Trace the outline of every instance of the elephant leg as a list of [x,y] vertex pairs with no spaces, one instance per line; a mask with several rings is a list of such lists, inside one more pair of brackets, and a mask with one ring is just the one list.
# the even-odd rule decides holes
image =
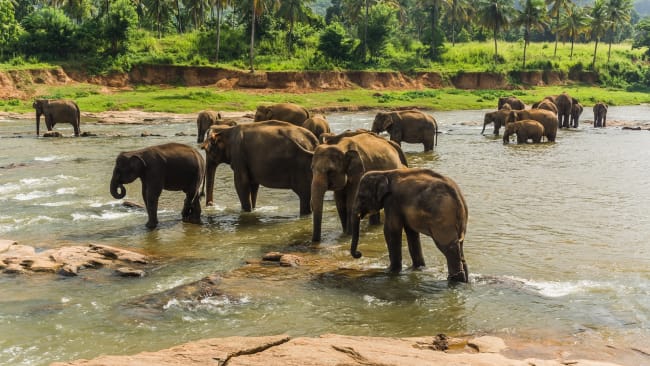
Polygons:
[[80,134],[80,130],[79,123],[73,123],[74,133],[76,137],[77,135],[77,138]]
[[305,189],[303,188],[294,192],[299,196],[300,206],[300,215],[306,215],[311,214],[311,190],[309,186]]
[[236,173],[234,178],[234,182],[237,193],[240,201],[241,207],[244,212],[252,212],[251,191],[251,184],[249,179],[247,175],[243,173]]
[[250,187],[251,205],[253,209],[256,207],[256,202],[259,189],[259,186],[261,186],[257,183],[252,183],[251,182]]
[[423,256],[419,233],[408,226],[405,226],[404,229],[407,239],[409,252],[411,257],[414,269],[420,268],[425,266],[425,262]]
[[157,212],[158,204],[159,197],[162,191],[162,188],[155,186],[152,187],[147,184],[143,182],[142,189],[143,200],[144,200],[148,216],[148,222],[146,223],[146,227],[152,229],[158,226]]
[[381,223],[380,215],[381,214],[377,213],[369,216],[369,224],[372,225],[380,225]]
[[438,246],[445,256],[447,261],[448,271],[448,281],[464,282],[468,282],[467,272],[465,272],[466,266],[463,255],[462,244],[458,239],[455,239],[443,247]]
[[386,241],[390,262],[389,271],[395,273],[401,272],[402,267],[402,254],[401,247],[403,226],[400,218],[387,218],[384,227],[384,236]]
[[602,118],[602,127],[606,127],[606,116],[605,116],[603,117]]
[[[347,234],[348,230],[348,221],[346,201],[346,195],[344,190],[340,190],[338,191],[334,191],[334,195],[335,203],[337,211],[342,227],[342,231]],[[352,229],[350,226],[350,230]]]

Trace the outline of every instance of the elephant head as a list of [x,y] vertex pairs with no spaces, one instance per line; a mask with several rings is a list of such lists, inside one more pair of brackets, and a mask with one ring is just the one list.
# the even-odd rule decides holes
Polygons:
[[[49,100],[43,99],[36,99],[33,103],[33,105],[32,105],[36,112],[36,123],[37,137],[40,133],[40,117],[45,113],[44,110],[49,103]],[[47,123],[47,116],[46,118],[46,125]]]
[[505,120],[507,115],[512,109],[506,109],[502,108],[502,109],[495,111],[491,112],[487,112],[484,117],[484,124],[482,129],[481,134],[483,134],[487,125],[493,122],[494,126],[494,135],[498,135],[500,129],[502,125],[505,125]]
[[375,117],[372,127],[371,131],[374,133],[381,133],[382,131],[386,131],[390,129],[394,122],[392,117],[395,117],[395,113],[389,112],[379,112]]
[[[333,145],[321,144],[315,149],[312,162],[311,205],[313,217],[313,232],[312,241],[316,242],[320,241],[323,207],[323,203],[325,192],[329,190],[338,191],[344,190],[352,180],[357,179],[364,173],[364,165],[357,150],[349,150],[345,151],[337,145]],[[341,220],[344,232],[348,230],[347,223],[347,218]]]
[[353,217],[352,238],[350,250],[350,254],[355,258],[360,258],[363,254],[357,250],[359,239],[359,232],[360,222],[366,215],[378,213],[383,207],[384,198],[390,193],[390,183],[385,173],[376,171],[367,173],[361,178],[356,196],[353,212]]
[[211,205],[213,202],[213,195],[214,181],[216,170],[219,164],[223,163],[230,164],[231,160],[230,151],[228,141],[229,135],[223,132],[232,128],[228,126],[216,126],[209,131],[209,136],[200,147],[206,152],[206,205]]
[[255,122],[261,121],[272,120],[273,118],[272,108],[268,106],[258,106],[256,110],[256,111],[254,119]]
[[144,159],[139,154],[120,153],[116,160],[110,185],[110,192],[113,197],[117,199],[125,198],[126,192],[124,185],[132,182],[139,177],[143,176],[145,170],[147,165]]

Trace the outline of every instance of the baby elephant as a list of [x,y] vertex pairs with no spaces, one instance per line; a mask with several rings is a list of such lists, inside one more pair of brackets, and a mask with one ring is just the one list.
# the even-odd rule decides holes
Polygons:
[[598,102],[593,106],[593,110],[594,118],[593,127],[606,127],[606,117],[608,108],[607,104],[606,104],[602,102]]
[[401,145],[402,141],[409,143],[423,143],[424,147],[424,151],[431,151],[437,143],[437,124],[434,118],[429,115],[416,110],[404,110],[406,111],[384,112],[379,112],[374,119],[371,131],[378,134],[384,131],[388,132],[391,140]]
[[142,194],[148,214],[148,221],[145,226],[152,229],[158,225],[157,215],[158,200],[163,189],[173,191],[183,191],[186,195],[182,212],[183,221],[195,223],[200,223],[201,208],[200,203],[200,195],[205,173],[205,164],[202,155],[192,147],[177,143],[169,143],[121,153],[117,157],[110,185],[110,191],[112,196],[117,199],[125,198],[126,192],[124,185],[132,182],[139,177],[142,185]]
[[508,145],[510,134],[511,136],[514,132],[517,136],[517,142],[521,144],[527,142],[527,140],[531,139],[533,143],[540,143],[543,135],[544,135],[544,126],[540,123],[534,120],[520,120],[522,121],[511,122],[507,123],[505,131],[503,138],[503,143]]
[[425,267],[419,234],[422,233],[432,238],[438,248],[446,256],[448,269],[448,281],[468,282],[468,270],[463,251],[463,247],[468,217],[467,205],[459,187],[453,180],[428,169],[414,168],[382,171],[370,171],[361,178],[354,206],[353,236],[350,251],[354,259],[363,256],[357,249],[359,237],[359,222],[365,215],[377,213],[383,208],[385,213],[384,234],[390,258],[390,272],[400,272],[402,267],[402,230],[406,233],[409,251],[413,264],[413,268]]

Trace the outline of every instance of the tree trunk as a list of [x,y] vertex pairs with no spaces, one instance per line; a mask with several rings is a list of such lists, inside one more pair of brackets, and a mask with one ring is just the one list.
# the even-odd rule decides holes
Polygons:
[[559,18],[559,10],[558,8],[558,13],[556,16],[556,20],[555,39],[555,45],[554,52],[553,56],[555,57],[557,52],[558,40],[558,36]]
[[254,45],[255,23],[255,0],[253,0],[252,3],[252,15],[251,13],[252,19],[251,33],[250,40],[249,60],[250,66],[250,73],[254,73]]
[[178,32],[179,34],[183,33],[183,29],[182,25],[181,14],[180,4],[179,0],[176,0],[177,14],[178,28]]
[[596,60],[597,48],[599,40],[597,39],[595,42],[595,46],[593,58],[591,67],[593,71],[594,69],[595,71],[595,64]]
[[216,39],[217,37],[216,44],[216,63],[220,62],[219,61],[220,42],[221,24],[221,12],[222,14],[221,8],[222,4],[220,0],[217,0],[217,28]]

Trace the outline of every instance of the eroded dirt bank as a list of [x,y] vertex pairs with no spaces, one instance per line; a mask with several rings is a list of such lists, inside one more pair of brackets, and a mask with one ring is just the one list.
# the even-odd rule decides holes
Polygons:
[[313,90],[335,90],[353,88],[360,88],[376,90],[395,89],[411,89],[453,87],[463,89],[506,89],[513,88],[509,80],[518,80],[525,85],[560,85],[572,81],[595,83],[598,77],[594,73],[582,72],[569,75],[561,72],[551,71],[538,71],[514,72],[509,75],[487,72],[471,72],[448,75],[436,72],[393,72],[339,71],[269,72],[260,71],[253,73],[209,67],[176,66],[164,65],[139,65],[128,73],[118,73],[105,76],[90,76],[79,70],[65,70],[61,68],[5,71],[0,72],[0,98],[7,99],[13,98],[24,99],[38,95],[39,86],[62,85],[78,82],[95,84],[113,88],[127,88],[136,84],[158,85],[213,86],[226,89],[238,88],[245,89],[275,89],[296,92],[307,92]]

